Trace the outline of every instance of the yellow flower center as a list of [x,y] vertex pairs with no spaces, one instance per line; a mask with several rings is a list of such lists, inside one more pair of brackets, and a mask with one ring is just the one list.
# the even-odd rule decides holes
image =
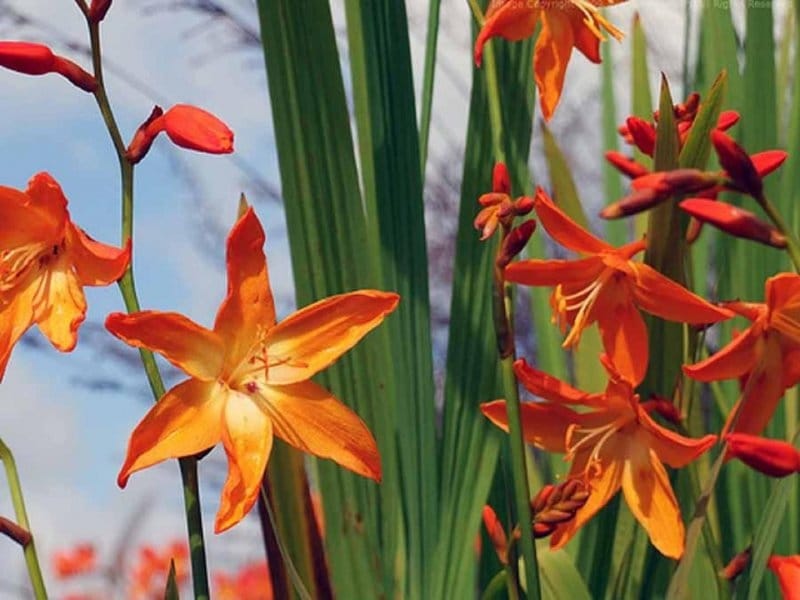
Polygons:
[[25,280],[25,276],[33,269],[42,270],[64,250],[64,241],[58,244],[52,245],[40,242],[25,245],[0,252],[0,292],[8,292]]
[[610,422],[597,427],[583,427],[577,424],[569,425],[566,434],[566,443],[567,451],[564,459],[572,462],[580,450],[591,445],[592,449],[586,464],[586,474],[590,476],[598,476],[602,470],[600,456],[603,447],[607,441],[635,419],[635,414],[621,414]]
[[551,302],[554,313],[554,320],[563,331],[568,323],[570,313],[576,313],[572,321],[572,327],[562,345],[565,349],[579,343],[582,330],[587,324],[591,308],[595,303],[612,273],[612,270],[606,270],[596,279],[577,291],[569,294],[564,294],[563,285],[559,284],[554,290]]

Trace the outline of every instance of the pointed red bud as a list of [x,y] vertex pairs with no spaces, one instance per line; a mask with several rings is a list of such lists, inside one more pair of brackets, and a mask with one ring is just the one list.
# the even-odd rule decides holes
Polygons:
[[514,206],[514,214],[517,216],[523,216],[528,214],[534,209],[535,203],[533,197],[523,196],[516,199],[513,204]]
[[94,77],[73,62],[63,57],[56,55],[45,45],[27,42],[7,41],[0,41],[0,66],[22,73],[30,75],[41,75],[49,73],[58,73],[82,90],[92,93],[97,89],[97,83]]
[[529,219],[513,229],[505,238],[500,251],[496,259],[496,264],[498,268],[502,269],[512,261],[523,249],[534,232],[536,227],[536,223],[533,219]]
[[726,203],[702,198],[691,198],[680,202],[679,207],[700,221],[711,224],[719,229],[737,237],[748,239],[777,248],[785,248],[787,244],[786,238],[777,230],[757,217],[753,213]]
[[650,189],[661,196],[681,195],[691,193],[695,193],[715,187],[721,182],[716,174],[708,173],[695,169],[684,168],[670,171],[663,171],[646,174],[633,180],[631,185],[634,190]]
[[734,126],[739,121],[740,117],[739,113],[735,111],[731,110],[721,111],[716,125],[716,129],[723,131],[725,131]]
[[508,564],[508,543],[506,533],[504,528],[493,509],[489,505],[485,505],[482,512],[483,522],[488,536],[495,550],[501,564],[505,565]]
[[713,130],[710,135],[721,165],[738,189],[758,199],[761,197],[763,189],[762,181],[752,161],[745,151],[729,136],[720,130]]
[[741,433],[729,433],[723,437],[727,445],[727,456],[737,458],[753,469],[772,477],[784,477],[800,471],[800,453],[793,445],[788,442]]
[[758,174],[762,179],[767,175],[771,173],[781,166],[788,156],[787,152],[780,150],[771,150],[752,154],[750,158]]
[[668,196],[661,195],[649,188],[639,190],[634,190],[632,193],[618,201],[607,206],[599,212],[599,216],[604,219],[616,219],[640,213],[650,209],[664,201]]
[[720,570],[719,576],[728,581],[733,581],[746,569],[751,559],[752,548],[748,546],[745,550],[735,555],[724,568]]
[[655,148],[656,131],[653,125],[637,117],[628,117],[626,123],[628,132],[632,139],[634,144],[638,147],[640,151],[647,155],[652,156]]
[[798,600],[800,587],[800,555],[785,556],[771,555],[768,561],[768,568],[773,571],[778,580],[784,600]]
[[160,106],[155,106],[149,117],[140,125],[126,151],[126,157],[131,164],[137,164],[146,154],[149,150],[153,142],[160,131],[158,127],[154,128],[150,125],[164,114]]
[[653,396],[652,398],[642,403],[642,407],[648,412],[655,412],[667,421],[674,424],[679,425],[682,423],[682,416],[680,412],[673,402],[667,399],[657,396]]
[[493,192],[496,192],[505,194],[509,194],[511,189],[510,182],[510,177],[506,165],[501,162],[495,164],[493,171],[493,184],[492,188]]
[[163,128],[172,142],[181,147],[202,152],[216,154],[225,154],[233,152],[233,143],[234,135],[227,125],[211,113],[191,105],[177,104],[163,114]]
[[93,23],[98,23],[104,19],[111,5],[112,0],[92,0],[88,14],[89,21]]
[[632,179],[645,175],[650,171],[647,168],[634,160],[617,151],[609,151],[605,153],[605,157],[608,162],[623,174]]

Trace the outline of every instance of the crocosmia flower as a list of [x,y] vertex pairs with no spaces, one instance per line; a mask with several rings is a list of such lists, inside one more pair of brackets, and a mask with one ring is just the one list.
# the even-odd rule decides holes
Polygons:
[[92,93],[97,89],[97,82],[93,76],[68,59],[53,53],[50,48],[42,44],[17,41],[0,41],[0,66],[29,75],[43,75],[49,73],[58,73],[82,90]]
[[474,50],[474,58],[477,65],[481,64],[484,43],[496,36],[512,41],[518,41],[532,36],[541,20],[541,29],[538,35],[533,56],[534,77],[540,95],[542,112],[546,121],[550,119],[560,99],[567,67],[574,46],[593,63],[600,63],[599,41],[605,40],[604,31],[619,41],[623,34],[600,14],[601,7],[617,4],[624,0],[492,0],[486,13],[484,24],[477,37]]
[[[601,360],[610,377],[605,392],[592,394],[586,393],[531,367],[522,359],[514,364],[515,373],[524,387],[545,401],[520,404],[523,436],[527,442],[550,452],[564,453],[572,465],[566,477],[582,480],[591,489],[585,504],[575,512],[574,518],[557,525],[551,536],[551,546],[555,549],[562,547],[621,489],[632,513],[647,532],[653,545],[664,555],[676,559],[682,555],[684,547],[684,528],[679,507],[663,463],[675,468],[683,467],[709,449],[715,442],[717,436],[707,435],[699,439],[686,438],[659,425],[650,417],[634,390],[636,384],[621,375],[605,354]],[[500,400],[482,404],[481,411],[495,424],[508,432],[508,420],[505,401]],[[578,412],[570,406],[581,406],[589,410]]]
[[800,275],[783,273],[767,279],[765,286],[766,303],[729,302],[724,305],[734,312],[752,321],[751,326],[733,339],[729,344],[707,359],[695,364],[683,366],[684,373],[695,380],[706,382],[736,378],[744,378],[743,394],[736,406],[731,412],[725,430],[756,435],[762,432],[775,410],[784,391],[800,382]]
[[35,324],[59,351],[71,351],[77,343],[78,329],[85,318],[87,306],[82,287],[108,285],[122,277],[129,262],[130,248],[115,248],[95,241],[71,221],[67,208],[67,201],[58,183],[47,172],[33,176],[26,191],[0,186],[0,379],[3,374],[14,345],[31,325]]
[[300,310],[277,324],[264,253],[264,232],[254,212],[249,208],[234,226],[227,240],[228,291],[210,331],[179,314],[152,311],[110,315],[105,323],[111,333],[131,345],[158,352],[191,377],[171,389],[155,404],[133,432],[117,482],[123,487],[132,473],[167,459],[197,454],[221,442],[227,455],[229,468],[215,525],[218,533],[238,523],[255,503],[275,435],[299,449],[335,461],[358,474],[377,480],[381,477],[380,459],[374,438],[360,418],[324,388],[311,381],[311,377],[334,362],[395,309],[399,295],[366,289],[327,298]]
[[95,549],[93,545],[88,543],[81,543],[70,549],[56,552],[53,556],[53,569],[57,578],[61,579],[65,579],[92,572],[97,568],[97,558]]
[[667,320],[696,324],[712,323],[731,317],[732,312],[709,303],[647,265],[633,260],[633,256],[645,249],[645,241],[639,241],[615,248],[586,231],[560,210],[543,190],[539,189],[535,197],[534,208],[542,226],[561,245],[584,256],[576,260],[547,260],[533,259],[517,261],[506,267],[505,276],[508,281],[535,286],[554,286],[551,302],[554,318],[564,330],[569,325],[571,329],[564,342],[564,347],[572,347],[579,342],[582,331],[594,322],[598,323],[604,347],[619,371],[631,381],[642,381],[648,362],[648,343],[646,327],[638,308]]

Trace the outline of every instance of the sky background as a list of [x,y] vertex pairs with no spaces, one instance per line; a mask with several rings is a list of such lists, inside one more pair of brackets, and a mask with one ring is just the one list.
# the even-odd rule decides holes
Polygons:
[[[209,326],[224,292],[224,237],[235,218],[239,194],[245,191],[267,230],[266,252],[280,319],[294,309],[285,220],[277,196],[280,187],[261,50],[241,45],[230,27],[188,10],[166,10],[177,3],[164,0],[116,1],[101,29],[109,95],[126,141],[157,103],[166,108],[176,103],[193,103],[220,116],[236,132],[236,154],[230,158],[177,151],[163,135],[135,171],[135,268],[142,307],[178,311]],[[76,351],[59,355],[35,329],[16,347],[0,390],[0,435],[16,454],[31,522],[53,597],[63,593],[48,570],[52,552],[86,540],[97,544],[108,556],[130,519],[138,519],[135,533],[126,540],[133,547],[145,542],[159,544],[184,537],[185,529],[177,464],[172,462],[135,474],[124,491],[114,483],[130,432],[150,405],[150,397],[136,355],[100,327],[106,313],[123,309],[118,290],[114,287],[86,289],[89,310]],[[119,176],[115,156],[93,99],[57,76],[29,77],[0,70],[0,184],[24,189],[31,175],[46,170],[61,182],[73,220],[95,238],[112,244],[119,241]],[[428,183],[441,179],[438,169],[460,155],[464,141],[471,64],[470,17],[465,0],[443,0]],[[600,71],[576,52],[569,67],[563,100],[550,125],[582,184],[582,196],[595,206],[599,204],[601,159],[599,97]],[[87,68],[91,62],[79,50],[87,41],[84,20],[72,2],[47,0],[0,0],[0,38],[43,42]],[[649,39],[653,89],[660,70],[672,76],[674,97],[683,97],[679,81],[684,0],[634,0],[608,11],[609,19],[627,32],[637,8]],[[220,492],[219,462],[205,460],[200,468],[211,571],[261,556],[255,514],[221,537],[211,532]],[[0,599],[17,597],[10,589],[27,581],[21,552],[5,538],[0,539]],[[427,1],[408,0],[416,81],[421,80]],[[620,123],[628,111],[629,38],[613,47]],[[220,1],[256,32],[255,3],[248,0]],[[457,216],[453,210],[446,221],[430,222],[429,238],[434,244],[452,233]],[[347,65],[342,2],[333,3],[343,65]],[[0,481],[0,515],[13,515],[6,491]],[[531,165],[536,182],[546,181],[541,163]],[[443,303],[447,289],[433,289]],[[23,23],[9,18],[16,14],[28,17]],[[779,15],[785,3],[775,2]]]

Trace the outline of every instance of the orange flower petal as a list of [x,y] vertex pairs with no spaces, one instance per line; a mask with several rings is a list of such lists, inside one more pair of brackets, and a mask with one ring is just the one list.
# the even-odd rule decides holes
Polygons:
[[780,350],[777,344],[768,343],[763,357],[759,365],[749,376],[745,384],[746,394],[740,401],[737,418],[732,410],[723,431],[760,435],[763,431],[777,408],[779,402],[785,391],[781,374],[780,357]]
[[0,312],[0,381],[3,377],[13,348],[17,342],[32,324],[34,316],[33,307],[33,301],[39,286],[39,278],[30,278],[29,283],[13,295],[9,301],[3,303]]
[[635,272],[634,289],[633,293],[637,304],[643,309],[652,314],[666,320],[695,324],[708,324],[727,319],[733,316],[732,312],[724,308],[716,307],[644,263],[630,263]]
[[534,77],[541,97],[540,102],[544,120],[549,121],[560,99],[567,67],[574,43],[574,37],[572,27],[568,16],[561,11],[553,10],[544,10],[542,14],[542,26],[535,45],[533,63]]
[[570,404],[592,404],[590,394],[577,389],[562,381],[530,366],[525,359],[518,359],[513,365],[515,374],[522,385],[531,393],[551,402]]
[[783,600],[800,600],[800,555],[786,556],[771,555],[768,561],[768,566],[773,572],[778,579],[781,590]]
[[78,328],[85,319],[87,305],[83,291],[65,255],[61,254],[57,260],[49,265],[47,271],[40,275],[37,293],[33,298],[34,319],[42,332],[50,341],[54,347],[61,351],[71,351],[76,346]]
[[750,327],[736,337],[728,344],[709,358],[691,365],[683,365],[683,371],[689,377],[698,381],[708,382],[740,377],[754,369],[759,356],[757,344],[758,340],[761,336],[761,327],[755,325]]
[[259,221],[251,206],[240,218],[230,232],[227,242],[227,266],[228,284],[227,295],[220,307],[215,320],[214,331],[222,337],[226,346],[226,358],[231,368],[240,362],[244,356],[251,348],[257,336],[269,329],[275,322],[275,308],[268,278],[268,272],[263,247],[265,236]]
[[22,191],[8,187],[0,186],[0,223],[5,224],[0,230],[0,250],[7,250],[45,241],[56,240],[63,225],[63,221],[59,222],[55,217],[32,203],[32,199]]
[[369,290],[361,290],[327,298],[305,307],[291,315],[269,331],[265,340],[270,360],[267,381],[271,384],[287,384],[305,381],[331,364],[356,344],[368,333],[382,322],[386,315],[395,309],[399,301],[398,294]]
[[150,349],[164,356],[171,363],[193,377],[201,380],[212,381],[218,377],[222,368],[224,356],[224,350],[222,342],[217,334],[200,326],[181,314],[156,311],[142,311],[129,315],[122,313],[112,313],[107,317],[105,325],[111,333],[131,346]]
[[222,491],[221,503],[215,520],[215,533],[221,533],[238,523],[250,510],[256,502],[273,443],[273,425],[269,417],[249,396],[235,392],[228,392],[224,412],[225,427],[222,428],[222,439],[228,459],[228,476]]
[[647,532],[653,545],[668,558],[679,559],[684,551],[684,527],[679,508],[666,472],[662,464],[647,446],[645,442],[634,439],[628,445],[628,455],[622,475],[622,488],[627,503],[634,516]]
[[67,227],[67,242],[70,259],[74,267],[81,285],[97,286],[108,285],[121,278],[129,264],[131,247],[130,242],[122,249],[95,241],[82,230],[70,222]]
[[614,312],[610,313],[597,311],[598,325],[601,333],[604,348],[610,357],[616,369],[621,376],[636,385],[642,382],[648,369],[649,352],[647,328],[638,310],[630,303],[616,305]]
[[601,63],[601,57],[599,48],[600,40],[594,32],[589,28],[585,26],[583,13],[576,10],[569,10],[569,17],[574,38],[574,45],[587,59],[596,64]]
[[765,291],[766,303],[769,308],[769,324],[795,343],[800,344],[800,276],[792,273],[783,273],[768,279],[765,285]]
[[613,247],[593,235],[579,225],[561,210],[543,190],[539,187],[534,200],[536,213],[542,225],[554,240],[563,246],[576,252],[587,254],[595,254],[608,251],[614,251]]
[[287,385],[269,386],[265,394],[276,435],[296,448],[322,458],[330,459],[358,474],[377,481],[381,480],[381,468],[380,457],[375,440],[364,422],[351,410],[324,388],[310,381]]
[[511,1],[504,2],[495,0],[491,4],[485,15],[486,19],[476,39],[474,50],[474,58],[476,65],[480,66],[482,62],[483,47],[487,41],[494,37],[499,36],[510,41],[517,41],[533,36],[539,15],[539,9],[534,7],[532,3]]
[[697,458],[713,446],[716,442],[717,436],[709,434],[697,439],[685,437],[661,426],[652,419],[644,409],[638,408],[638,415],[639,421],[646,433],[646,443],[656,454],[660,460],[674,468],[682,468]]
[[590,476],[587,482],[591,489],[586,503],[576,513],[574,518],[558,526],[551,536],[551,548],[558,549],[566,545],[579,529],[598,513],[619,490],[622,482],[623,462],[614,458],[619,452],[619,436],[614,436],[608,439],[604,448],[605,452],[600,455],[600,462],[586,471],[588,457],[591,449],[583,452],[575,458],[567,478],[574,477],[581,478],[588,474]]
[[550,260],[530,259],[517,261],[510,264],[504,269],[504,275],[507,281],[532,286],[541,286],[572,285],[583,287],[588,285],[597,278],[604,268],[602,258],[595,256],[577,260],[566,260],[554,259]]
[[118,485],[123,488],[132,473],[169,459],[192,455],[212,447],[220,440],[223,405],[219,387],[214,383],[189,379],[170,389],[148,412],[134,430],[129,441],[125,461],[118,476]]
[[[527,443],[552,452],[566,453],[566,434],[569,427],[579,421],[579,413],[560,405],[549,403],[532,403],[526,402],[520,404],[521,422],[524,438]],[[494,424],[507,432],[509,431],[506,403],[503,399],[481,404],[480,408],[483,414]]]

